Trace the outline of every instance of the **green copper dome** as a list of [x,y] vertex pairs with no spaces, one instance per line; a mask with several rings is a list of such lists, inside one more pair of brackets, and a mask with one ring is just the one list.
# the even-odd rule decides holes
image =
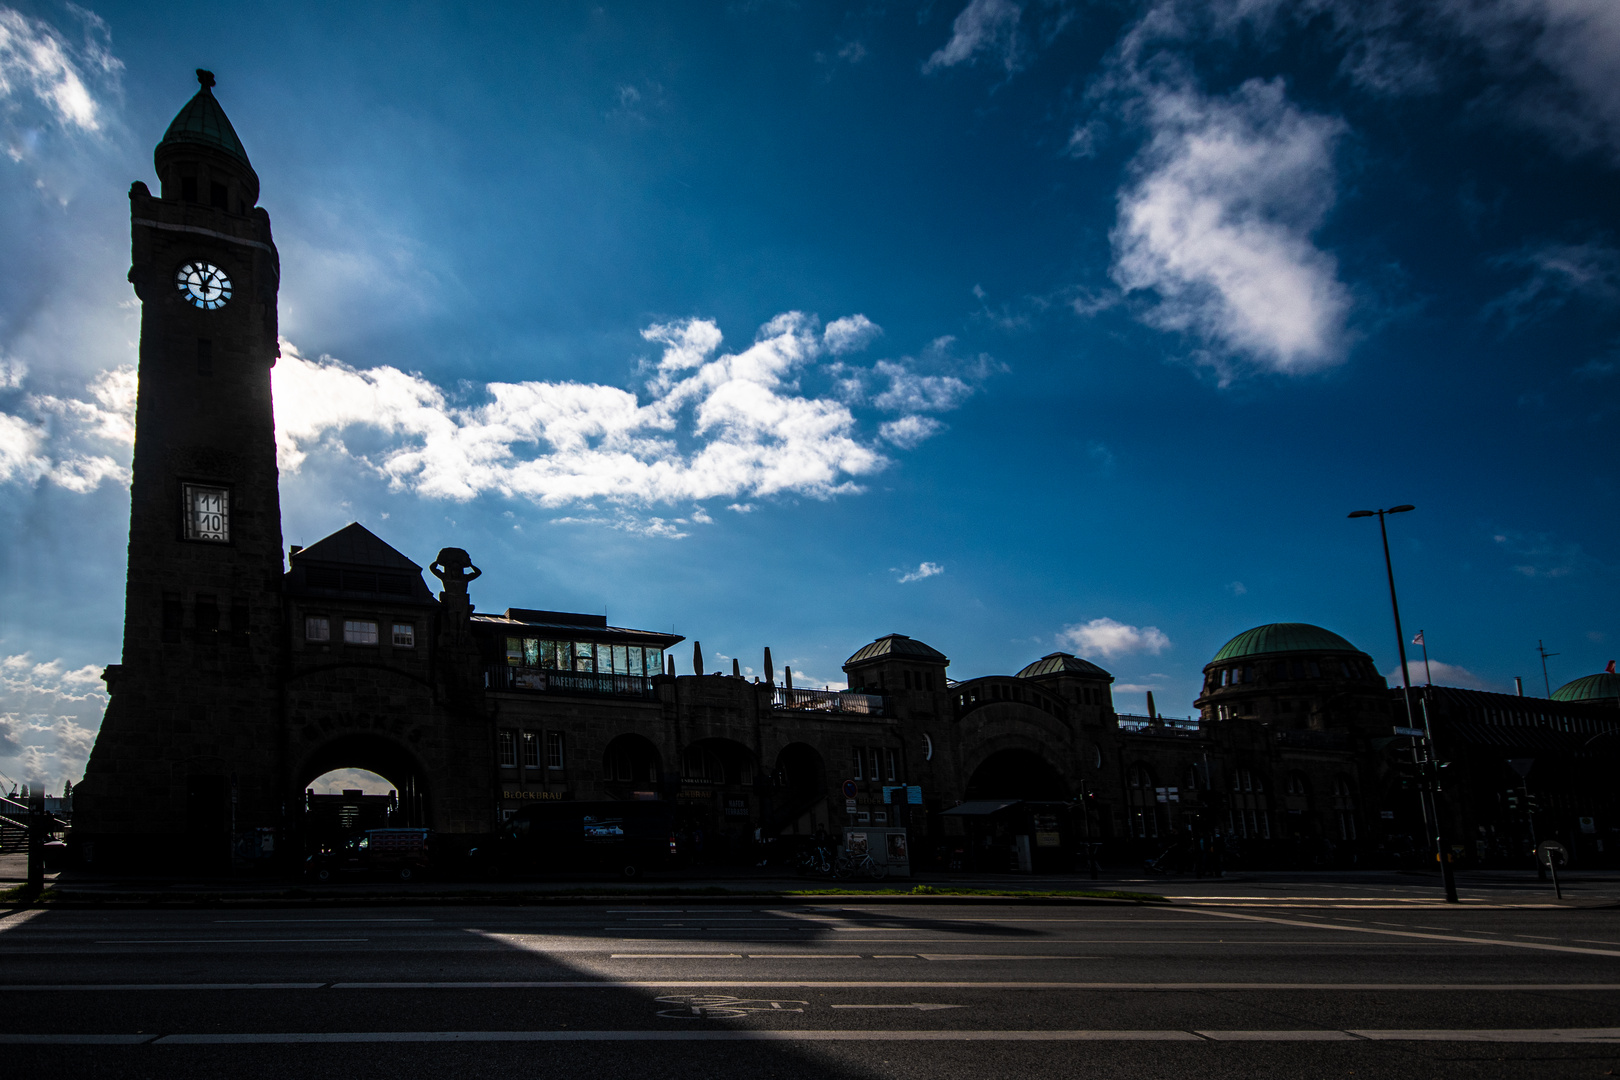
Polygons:
[[1613,700],[1620,697],[1620,674],[1604,672],[1586,676],[1572,681],[1553,691],[1551,699],[1561,701],[1590,701]]
[[206,146],[223,152],[252,169],[247,154],[232,125],[210,90],[215,81],[212,73],[199,69],[197,73],[201,87],[197,93],[177,114],[159,144],[159,149],[178,144],[193,144]]
[[1216,653],[1211,664],[1244,657],[1273,653],[1322,651],[1360,653],[1359,649],[1342,637],[1328,630],[1311,624],[1297,623],[1278,623],[1265,625],[1248,630],[1230,640]]
[[1069,674],[1087,678],[1113,680],[1113,676],[1095,664],[1071,654],[1059,652],[1049,654],[1025,667],[1014,677],[1023,678],[1031,678],[1056,674]]

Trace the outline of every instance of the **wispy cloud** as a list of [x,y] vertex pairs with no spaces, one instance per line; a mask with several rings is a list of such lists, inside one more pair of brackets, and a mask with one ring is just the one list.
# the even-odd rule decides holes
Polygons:
[[[1500,692],[1507,690],[1506,684],[1494,682],[1459,666],[1430,658],[1428,665],[1428,675],[1436,685]],[[1425,678],[1425,667],[1422,660],[1409,658],[1408,670],[1414,684],[1420,683]],[[1384,674],[1391,686],[1399,687],[1401,683],[1401,671],[1398,665]]]
[[923,580],[930,577],[943,574],[945,569],[942,564],[928,561],[923,561],[914,569],[901,572],[895,568],[894,572],[899,572],[898,582],[903,584]]
[[974,62],[980,54],[986,54],[997,60],[1008,73],[1018,70],[1023,49],[1018,30],[1022,7],[1011,0],[971,0],[953,20],[951,37],[944,45],[930,56],[923,66],[924,73]]
[[0,771],[21,781],[45,784],[49,790],[60,791],[63,781],[79,781],[107,701],[98,666],[67,669],[61,660],[38,662],[28,653],[0,657]]
[[1152,626],[1140,627],[1123,623],[1108,617],[1099,617],[1084,623],[1065,627],[1057,636],[1058,643],[1081,655],[1098,655],[1108,658],[1139,652],[1158,654],[1170,646],[1170,640],[1159,628]]
[[1492,540],[1509,558],[1512,572],[1529,579],[1553,580],[1596,572],[1605,568],[1603,563],[1589,554],[1577,543],[1556,540],[1552,535],[1504,531],[1493,535]]
[[[115,77],[123,65],[107,50],[107,24],[86,10],[74,9],[86,26],[84,42],[76,45],[49,23],[27,16],[12,8],[0,6],[0,123],[9,126],[27,114],[26,104],[42,105],[49,117],[62,127],[95,133],[103,128],[105,109],[90,85],[97,78]],[[18,139],[27,129],[10,128],[10,154],[17,161],[27,153],[26,140]]]
[[1485,306],[1484,314],[1501,314],[1510,326],[1553,312],[1577,296],[1611,306],[1620,300],[1620,250],[1596,240],[1575,244],[1547,244],[1525,249],[1493,260],[1497,266],[1527,271],[1528,275],[1522,283]]

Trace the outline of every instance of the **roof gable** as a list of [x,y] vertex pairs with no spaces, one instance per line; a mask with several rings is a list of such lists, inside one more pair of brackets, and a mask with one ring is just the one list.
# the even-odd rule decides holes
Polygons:
[[335,563],[350,566],[412,571],[419,574],[422,568],[357,522],[347,526],[292,555],[293,560]]

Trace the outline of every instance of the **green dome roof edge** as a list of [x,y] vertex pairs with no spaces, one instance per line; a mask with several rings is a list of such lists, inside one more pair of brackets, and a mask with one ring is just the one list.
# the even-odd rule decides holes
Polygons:
[[1600,700],[1620,698],[1620,674],[1600,672],[1578,678],[1563,685],[1552,692],[1552,700],[1573,702],[1578,701]]
[[180,144],[194,144],[212,147],[238,160],[252,170],[252,166],[245,149],[223,109],[210,90],[205,87],[199,90],[176,115],[158,144],[158,148]]
[[1252,628],[1232,638],[1215,655],[1209,663],[1217,663],[1243,657],[1292,652],[1351,652],[1365,655],[1363,651],[1341,636],[1320,626],[1304,623],[1272,623]]

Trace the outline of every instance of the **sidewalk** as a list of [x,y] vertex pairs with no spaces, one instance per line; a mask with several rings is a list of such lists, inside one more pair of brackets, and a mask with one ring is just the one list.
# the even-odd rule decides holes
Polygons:
[[[733,867],[654,875],[632,882],[583,874],[485,881],[429,880],[407,883],[359,878],[329,883],[261,878],[118,877],[72,868],[46,876],[57,903],[515,903],[584,902],[595,896],[624,900],[686,898],[705,903],[852,899],[862,896],[908,902],[1128,902],[1133,900],[1035,895],[1057,893],[1124,893],[1165,897],[1176,903],[1289,906],[1425,905],[1442,902],[1439,875],[1402,871],[1243,871],[1212,879],[1144,875],[1139,869],[1105,868],[1095,882],[1087,875],[972,874],[922,871],[912,877],[874,881],[804,878],[770,869]],[[1458,887],[1465,906],[1559,906],[1551,885],[1528,870],[1459,873]],[[1620,906],[1620,871],[1588,871],[1561,874],[1565,906]],[[0,891],[23,882],[27,865],[21,857],[0,856]],[[997,896],[971,896],[915,892],[920,886],[928,890],[987,890]]]

